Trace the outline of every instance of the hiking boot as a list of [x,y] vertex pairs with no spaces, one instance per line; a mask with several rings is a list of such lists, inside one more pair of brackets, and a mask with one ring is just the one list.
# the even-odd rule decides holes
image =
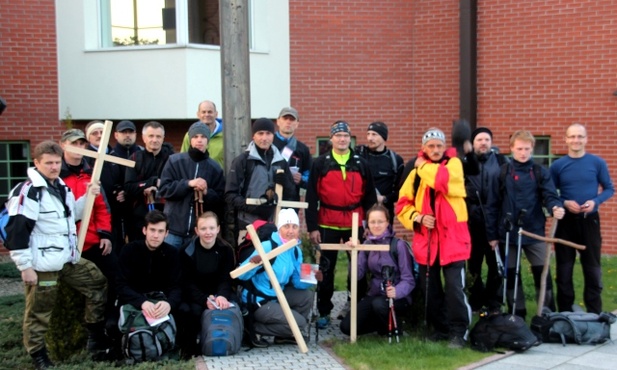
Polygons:
[[87,350],[94,353],[107,351],[110,347],[110,341],[105,332],[105,322],[99,322],[92,324],[86,324],[86,328],[88,333],[87,344]]
[[466,343],[464,339],[462,337],[458,336],[454,336],[452,337],[451,337],[448,344],[448,348],[455,349],[461,349],[465,347]]
[[339,312],[337,318],[337,319],[341,320],[349,314],[350,308],[350,301],[346,301],[346,302],[343,307]]
[[273,343],[278,345],[291,344],[296,345],[297,343],[294,337],[276,337],[275,335]]
[[245,345],[251,348],[267,348],[269,345],[268,341],[267,341],[258,334],[252,333],[250,333],[250,331],[245,329],[243,338]]
[[330,316],[321,316],[317,321],[317,327],[320,329],[326,329],[330,324],[331,319]]
[[435,331],[427,337],[427,340],[433,342],[437,342],[444,341],[448,340],[448,334],[442,332],[436,331]]
[[45,370],[54,367],[54,366],[53,362],[49,359],[46,348],[42,348],[42,349],[35,352],[31,354],[32,360],[33,360],[34,368],[37,370]]

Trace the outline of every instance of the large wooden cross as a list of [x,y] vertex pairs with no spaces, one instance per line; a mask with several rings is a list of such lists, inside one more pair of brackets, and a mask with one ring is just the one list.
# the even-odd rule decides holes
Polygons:
[[230,272],[230,277],[235,278],[259,266],[263,266],[269,278],[270,282],[276,293],[277,299],[281,307],[301,353],[308,353],[308,348],[306,344],[281,287],[277,279],[271,264],[269,260],[297,245],[298,239],[291,240],[267,253],[264,250],[253,225],[249,224],[247,227],[247,231],[251,238],[251,240],[262,261],[258,264],[250,262]]
[[[308,203],[304,202],[284,200],[283,197],[283,186],[277,183],[275,187],[275,192],[277,196],[277,201],[274,220],[274,224],[277,224],[278,215],[280,211],[283,207],[298,208],[304,209],[308,208]],[[263,204],[267,202],[267,200],[260,198],[246,198],[246,205],[259,205]],[[280,169],[276,171],[279,173],[284,172],[284,170]]]
[[352,218],[352,233],[351,242],[352,246],[343,243],[341,244],[320,244],[321,250],[340,250],[349,251],[351,254],[350,266],[351,272],[351,301],[350,312],[351,316],[350,327],[350,339],[351,343],[355,343],[357,339],[357,294],[358,256],[358,251],[390,251],[390,245],[364,244],[358,244],[358,227],[359,217],[358,213],[353,213]]
[[[98,184],[105,160],[110,162],[129,167],[134,167],[136,162],[107,154],[106,152],[113,125],[112,121],[105,120],[104,127],[98,151],[94,151],[75,147],[69,145],[65,146],[64,150],[96,159],[92,172],[91,178],[91,182]],[[84,243],[96,196],[87,191],[86,199],[78,237],[78,249],[80,253],[83,249]]]

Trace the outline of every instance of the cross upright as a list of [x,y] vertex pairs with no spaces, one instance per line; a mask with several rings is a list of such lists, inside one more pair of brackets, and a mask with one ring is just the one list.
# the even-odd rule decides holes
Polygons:
[[[304,209],[308,208],[308,203],[304,202],[284,200],[283,197],[283,186],[277,183],[275,186],[275,192],[277,197],[277,201],[275,213],[274,224],[278,223],[277,222],[279,211],[284,207],[295,208],[299,209],[300,208]],[[245,201],[247,205],[260,205],[266,203],[267,201],[263,199],[249,198]],[[285,171],[280,169],[277,170],[277,174]]]
[[351,299],[350,312],[351,316],[350,327],[350,342],[355,343],[357,339],[357,298],[358,252],[361,251],[390,251],[390,245],[365,244],[361,245],[358,242],[359,214],[354,212],[352,216],[352,229],[351,246],[343,243],[339,244],[319,244],[321,250],[341,250],[350,252],[351,256],[350,264],[351,274]]
[[[97,152],[71,146],[66,146],[64,150],[96,159],[92,172],[91,179],[92,183],[98,184],[105,160],[106,161],[129,167],[134,167],[136,162],[107,154],[106,152],[113,125],[112,121],[106,120],[105,122],[100,144]],[[80,253],[83,249],[86,235],[96,195],[87,192],[87,196],[78,236],[78,249]]]
[[300,353],[308,353],[308,348],[306,344],[281,287],[277,279],[271,264],[269,260],[280,254],[296,246],[298,242],[298,239],[293,239],[267,253],[264,250],[253,225],[249,224],[247,227],[247,231],[251,238],[251,240],[262,261],[258,264],[250,262],[230,272],[230,277],[235,278],[259,266],[263,265],[271,284],[275,291],[279,303],[284,313],[286,319],[291,329],[299,349]]

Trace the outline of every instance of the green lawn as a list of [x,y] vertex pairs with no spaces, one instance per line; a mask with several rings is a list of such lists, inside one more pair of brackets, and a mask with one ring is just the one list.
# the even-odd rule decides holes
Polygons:
[[[353,369],[363,370],[374,369],[386,370],[391,369],[454,369],[474,362],[491,355],[474,351],[470,349],[456,350],[449,349],[446,344],[424,342],[423,337],[424,331],[420,319],[418,325],[411,324],[412,318],[408,318],[405,328],[406,333],[401,339],[401,343],[388,344],[387,338],[371,335],[360,336],[356,344],[338,341],[328,343],[339,356]],[[23,347],[21,329],[24,301],[22,294],[0,298],[0,349],[0,362],[3,368],[12,369],[24,369],[31,368],[31,362]],[[603,277],[605,284],[603,295],[605,310],[610,311],[617,309],[617,257],[603,257]],[[62,370],[74,370],[87,368],[94,370],[109,368],[109,364],[92,362],[87,352],[83,351],[70,357],[55,369]],[[194,361],[169,361],[161,363],[150,363],[118,368],[127,370],[132,369],[140,370],[153,369],[195,369]],[[522,268],[527,300],[527,308],[530,313],[535,312],[534,293],[531,276],[528,266],[525,261]],[[346,290],[347,259],[344,253],[340,253],[338,263],[335,283],[337,290]],[[0,263],[0,278],[19,278],[14,265],[10,263]],[[582,280],[580,267],[575,268],[575,284],[577,296],[582,307]],[[422,313],[422,308],[412,311]],[[530,322],[532,314],[527,318]]]

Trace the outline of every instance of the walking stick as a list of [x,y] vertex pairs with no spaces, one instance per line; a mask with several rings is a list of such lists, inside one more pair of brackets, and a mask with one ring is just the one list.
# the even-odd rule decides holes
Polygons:
[[427,259],[425,279],[425,297],[424,318],[425,334],[428,339],[428,322],[427,318],[428,314],[428,300],[429,292],[428,294],[429,286],[429,277],[431,252],[430,247],[431,243],[432,229],[427,228],[428,232],[427,253]]
[[[551,243],[546,243],[546,249],[543,269],[541,275],[540,289],[539,294],[537,306],[537,316],[541,316],[545,300],[546,288],[546,279],[548,275],[550,263],[551,249]],[[550,228],[549,235],[550,238],[554,238],[558,222],[557,218],[553,218]]]
[[203,192],[198,190],[194,190],[195,213],[197,218],[203,214]]
[[522,232],[521,234],[523,223],[523,219],[527,211],[526,209],[521,209],[519,213],[517,224],[519,227],[518,239],[517,244],[517,256],[515,270],[515,279],[513,297],[512,314],[516,315],[516,302],[517,298],[519,277],[520,269],[520,262],[522,246]]
[[147,196],[148,210],[148,211],[152,211],[155,209],[154,202],[154,196],[152,192],[149,192]]
[[[397,320],[396,319],[396,315],[393,303],[393,298],[389,298],[389,343],[393,342],[392,341],[392,331],[394,331],[394,334],[396,338],[396,343],[400,343],[398,328]],[[393,330],[392,328],[393,325]]]
[[513,225],[511,220],[512,214],[507,212],[504,220],[506,233],[505,243],[504,260],[504,265],[503,286],[502,305],[507,307],[507,284],[508,278],[507,274],[508,268],[509,243],[509,240],[511,229],[512,231]]
[[[317,284],[315,289],[313,306],[312,311],[309,318],[308,331],[308,338],[307,343],[310,342],[311,328],[313,319],[317,310],[317,293],[319,288],[319,284]],[[315,250],[315,262],[319,267],[321,256],[321,250],[318,244],[314,246]],[[318,340],[318,328],[317,321],[315,321],[315,331],[316,329],[315,341],[317,344]]]

